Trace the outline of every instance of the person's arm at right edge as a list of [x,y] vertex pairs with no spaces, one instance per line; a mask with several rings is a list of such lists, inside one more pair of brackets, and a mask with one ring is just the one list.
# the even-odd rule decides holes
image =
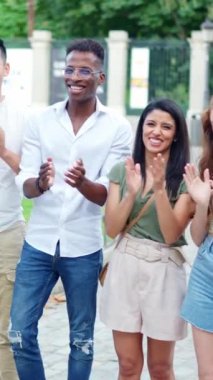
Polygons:
[[200,245],[204,239],[207,233],[208,213],[208,206],[207,206],[203,204],[197,204],[196,207],[195,213],[190,226],[190,230],[193,242],[198,246],[200,246]]
[[211,196],[211,189],[209,171],[207,168],[204,172],[204,180],[203,182],[196,173],[195,167],[191,164],[187,164],[185,168],[184,179],[189,193],[193,200],[195,201],[196,205],[195,213],[192,220],[190,227],[191,235],[194,242],[198,247],[201,244],[207,234],[208,216],[208,209]]

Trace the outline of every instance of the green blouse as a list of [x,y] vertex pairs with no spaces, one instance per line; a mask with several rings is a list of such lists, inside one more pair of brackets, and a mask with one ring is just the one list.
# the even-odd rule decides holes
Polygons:
[[[129,233],[135,237],[148,239],[162,243],[165,243],[164,239],[159,226],[156,208],[154,200],[146,211],[141,219],[130,229]],[[111,182],[115,183],[120,185],[120,198],[122,199],[127,189],[126,185],[125,176],[125,166],[124,162],[120,163],[117,163],[111,170],[109,174],[109,178]],[[141,194],[137,194],[135,202],[132,210],[129,217],[128,222],[129,222],[137,216],[140,210],[154,192],[151,189],[143,198]],[[187,193],[186,185],[185,185],[184,179],[180,184],[177,194],[175,198],[170,199],[170,202],[173,207],[182,193]],[[183,235],[172,245],[175,246],[181,246],[187,244],[187,243]]]

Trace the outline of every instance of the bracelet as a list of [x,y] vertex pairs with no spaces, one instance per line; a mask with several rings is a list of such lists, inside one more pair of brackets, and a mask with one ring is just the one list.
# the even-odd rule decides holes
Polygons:
[[47,189],[46,190],[41,187],[39,183],[40,179],[40,177],[37,177],[35,182],[35,186],[37,190],[38,190],[40,194],[42,194],[48,190],[49,190],[49,188]]

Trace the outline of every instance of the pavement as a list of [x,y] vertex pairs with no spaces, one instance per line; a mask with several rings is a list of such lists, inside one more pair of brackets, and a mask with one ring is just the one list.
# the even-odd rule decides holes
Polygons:
[[[40,322],[39,329],[39,341],[44,362],[46,377],[47,380],[67,380],[67,366],[69,349],[68,342],[69,333],[68,326],[68,321],[66,307],[66,302],[61,302],[57,303],[52,300],[47,304]],[[97,315],[95,327],[95,350],[94,361],[90,380],[117,380],[118,366],[116,355],[114,350],[111,331],[103,325],[99,318],[99,303],[101,287],[98,288],[98,300]],[[176,347],[174,365],[176,380],[198,380],[197,373],[197,366],[193,346],[190,326],[189,325],[187,338],[181,341],[177,342]],[[185,256],[189,264],[185,264],[187,275],[190,273],[190,265],[193,261],[197,250],[190,237],[189,228],[187,228],[186,235],[188,245],[185,250]],[[150,380],[146,365],[145,366],[141,379],[146,380]],[[60,280],[55,289],[55,294],[63,289]],[[144,338],[144,350],[146,354],[146,343]]]
[[[55,303],[49,302],[40,321],[39,334],[39,340],[43,358],[47,380],[67,380],[67,365],[69,349],[68,344],[68,321],[66,309],[66,302]],[[99,318],[99,314],[97,311],[97,316],[95,328],[95,352],[92,372],[90,380],[117,380],[118,365],[116,355],[113,346],[111,331],[103,325]],[[174,364],[176,380],[198,380],[197,373],[195,356],[192,341],[191,330],[189,326],[189,332],[187,338],[177,343],[176,347]],[[145,367],[141,379],[146,380],[150,380],[146,366]],[[98,302],[99,303],[101,288],[98,289]],[[146,345],[144,349],[146,353]],[[189,266],[187,270],[189,273]]]

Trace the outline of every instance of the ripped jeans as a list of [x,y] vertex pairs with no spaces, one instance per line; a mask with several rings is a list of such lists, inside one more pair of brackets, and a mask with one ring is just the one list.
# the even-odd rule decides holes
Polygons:
[[68,380],[88,380],[90,375],[93,357],[93,345],[94,325],[96,313],[96,297],[98,281],[98,277],[102,263],[102,252],[101,250],[89,255],[75,258],[68,258],[60,257],[60,248],[58,243],[54,257],[34,248],[25,241],[20,261],[17,267],[14,292],[11,313],[11,321],[9,333],[9,338],[11,343],[18,374],[20,380],[45,380],[45,374],[41,355],[37,339],[38,331],[38,322],[43,313],[43,309],[56,282],[61,277],[67,300],[67,308],[69,320],[70,332],[70,351],[68,365]]

